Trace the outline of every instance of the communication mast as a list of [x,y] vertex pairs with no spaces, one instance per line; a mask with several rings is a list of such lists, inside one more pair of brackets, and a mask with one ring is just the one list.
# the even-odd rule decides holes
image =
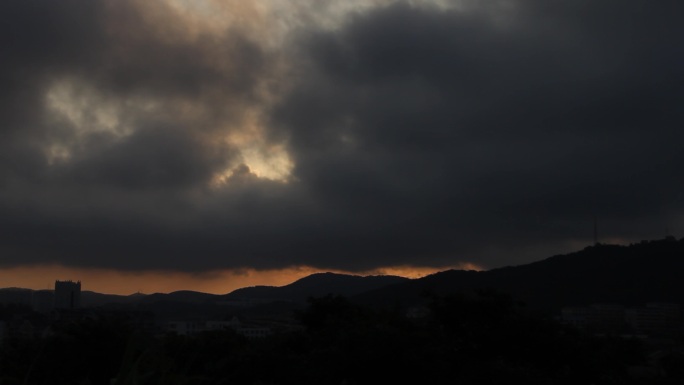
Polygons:
[[593,233],[594,239],[594,245],[598,245],[598,237],[597,220],[596,216],[595,214],[593,219],[594,229],[594,235]]

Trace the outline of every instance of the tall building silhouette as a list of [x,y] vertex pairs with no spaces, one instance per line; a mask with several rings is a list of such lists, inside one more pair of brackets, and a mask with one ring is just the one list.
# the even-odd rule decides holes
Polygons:
[[75,309],[80,308],[81,286],[81,282],[65,281],[61,281],[57,280],[55,283],[55,289],[54,293],[55,307],[57,309]]

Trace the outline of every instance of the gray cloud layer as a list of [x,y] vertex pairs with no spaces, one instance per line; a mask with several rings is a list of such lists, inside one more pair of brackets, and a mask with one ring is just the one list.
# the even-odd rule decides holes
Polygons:
[[489,267],[521,263],[591,243],[593,215],[598,216],[602,236],[631,240],[663,236],[666,228],[681,232],[684,203],[681,174],[684,73],[684,28],[678,20],[684,7],[675,1],[556,1],[518,0],[441,7],[397,2],[349,14],[337,29],[302,23],[274,48],[269,39],[239,25],[211,32],[171,7],[147,6],[140,2],[3,2],[0,6],[0,42],[6,59],[0,62],[0,265],[47,263],[133,269],[203,270],[238,267],[270,268],[297,265],[358,270],[391,265],[447,266],[469,261]]

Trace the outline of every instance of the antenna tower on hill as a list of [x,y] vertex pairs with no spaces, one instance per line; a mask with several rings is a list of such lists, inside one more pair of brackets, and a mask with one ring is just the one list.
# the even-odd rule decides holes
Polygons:
[[597,223],[597,219],[595,215],[594,216],[594,245],[598,245],[598,234]]

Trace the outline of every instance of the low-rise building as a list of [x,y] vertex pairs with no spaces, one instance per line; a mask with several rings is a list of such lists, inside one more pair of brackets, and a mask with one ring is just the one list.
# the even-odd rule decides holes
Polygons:
[[166,331],[180,335],[194,335],[201,332],[223,330],[229,329],[234,331],[239,334],[251,339],[266,337],[272,333],[271,328],[263,326],[253,325],[244,325],[237,317],[233,317],[230,321],[211,320],[207,321],[201,320],[173,320],[167,322]]
[[627,333],[634,335],[646,335],[650,337],[657,337],[676,338],[682,335],[682,314],[680,305],[671,303],[659,303],[653,302],[640,307],[625,308],[621,305],[607,304],[595,304],[585,307],[564,307],[561,311],[561,322],[573,326],[598,332],[618,333],[622,334]]

